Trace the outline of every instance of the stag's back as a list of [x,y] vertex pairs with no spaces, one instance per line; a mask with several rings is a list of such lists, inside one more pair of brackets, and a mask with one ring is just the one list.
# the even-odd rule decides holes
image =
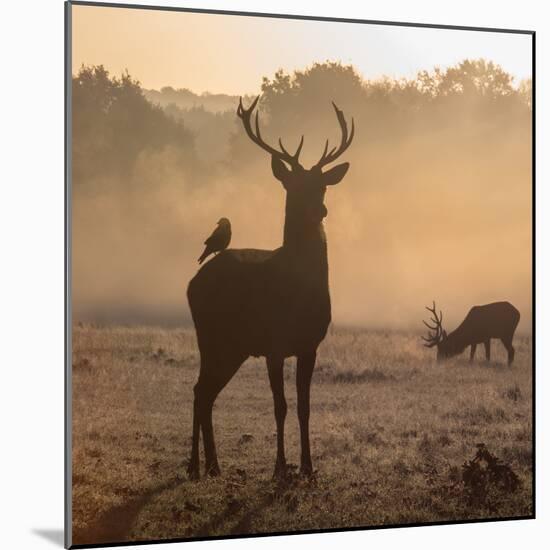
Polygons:
[[505,301],[503,302],[497,302],[479,306],[472,307],[465,319],[455,332],[464,334],[470,337],[472,342],[482,342],[490,338],[505,338],[513,336],[520,319],[520,312],[510,303]]
[[313,285],[311,279],[302,276],[300,271],[289,270],[289,263],[283,248],[273,251],[249,249],[224,251],[204,265],[190,282],[188,288],[188,299],[201,353],[216,354],[238,351],[244,355],[257,356],[275,354],[286,357],[295,355],[301,350],[315,348],[323,340],[330,321],[330,302],[327,285]]

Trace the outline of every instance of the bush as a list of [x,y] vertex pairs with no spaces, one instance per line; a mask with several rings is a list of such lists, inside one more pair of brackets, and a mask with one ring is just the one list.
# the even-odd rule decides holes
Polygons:
[[496,508],[499,499],[503,495],[516,492],[521,484],[519,478],[508,464],[503,463],[486,448],[485,443],[477,444],[477,453],[473,459],[464,463],[462,467],[462,480],[466,496],[470,505],[483,506],[490,508]]

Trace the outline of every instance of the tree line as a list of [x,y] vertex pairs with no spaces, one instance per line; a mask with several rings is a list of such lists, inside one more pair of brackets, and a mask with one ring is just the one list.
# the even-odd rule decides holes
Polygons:
[[[513,77],[492,61],[466,60],[444,70],[438,68],[419,72],[415,78],[366,80],[352,66],[334,62],[316,63],[305,69],[288,73],[281,69],[272,76],[263,78],[260,108],[262,129],[266,136],[284,136],[291,144],[300,134],[325,136],[329,131],[324,126],[332,115],[329,101],[334,101],[355,119],[357,131],[355,150],[374,142],[399,142],[407,137],[431,134],[451,128],[459,134],[464,127],[470,133],[473,123],[479,132],[517,132],[520,127],[530,132],[531,80],[526,80],[514,87]],[[128,72],[116,77],[100,66],[81,66],[72,80],[73,112],[73,178],[75,186],[83,186],[101,175],[123,177],[130,174],[141,154],[169,149],[182,171],[202,182],[214,176],[218,170],[237,170],[257,155],[236,124],[235,109],[239,98],[222,94],[195,94],[189,90],[166,87],[158,91],[145,90]]]

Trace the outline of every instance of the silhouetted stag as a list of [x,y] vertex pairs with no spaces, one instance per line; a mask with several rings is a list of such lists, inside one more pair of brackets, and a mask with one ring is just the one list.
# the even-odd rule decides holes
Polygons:
[[426,307],[433,315],[431,319],[432,325],[423,321],[430,331],[427,338],[422,336],[426,347],[431,348],[437,345],[437,361],[461,354],[467,346],[471,346],[470,361],[473,362],[477,344],[483,343],[485,347],[486,359],[490,362],[490,340],[495,337],[501,340],[508,353],[508,365],[514,361],[515,351],[512,343],[514,334],[520,319],[520,313],[510,302],[498,302],[485,305],[472,307],[466,317],[457,329],[448,334],[442,327],[442,311],[438,317],[434,301],[432,308]]
[[257,145],[270,154],[273,175],[281,182],[286,192],[286,207],[283,246],[275,250],[229,249],[221,252],[202,267],[188,285],[188,300],[196,330],[201,359],[199,378],[194,390],[192,450],[188,470],[190,477],[199,477],[199,432],[202,427],[207,475],[216,475],[220,473],[215,447],[212,422],[212,407],[217,396],[249,356],[265,356],[273,396],[277,435],[276,476],[285,475],[284,428],[287,406],[284,394],[283,367],[285,357],[297,356],[297,405],[301,439],[301,472],[306,475],[312,474],[309,436],[310,384],[318,346],[325,337],[331,318],[328,276],[327,246],[322,222],[327,213],[324,201],[327,186],[340,183],[349,168],[349,163],[340,164],[323,173],[322,168],[337,159],[350,145],[354,132],[353,119],[350,135],[343,113],[333,104],[341,130],[341,144],[329,151],[327,141],[321,159],[309,170],[302,167],[299,158],[303,143],[303,135],[295,153],[290,155],[279,138],[280,151],[265,143],[261,136],[257,111],[253,130],[250,118],[258,102],[258,96],[247,110],[240,100],[237,113],[249,138]]

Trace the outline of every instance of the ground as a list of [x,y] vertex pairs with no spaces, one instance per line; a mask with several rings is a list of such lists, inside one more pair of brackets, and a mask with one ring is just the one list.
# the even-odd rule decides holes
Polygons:
[[[516,362],[509,368],[501,342],[493,342],[493,361],[487,365],[482,349],[473,365],[467,361],[469,353],[443,364],[435,363],[435,352],[422,347],[417,334],[332,327],[320,349],[312,383],[311,424],[312,459],[316,473],[313,479],[301,479],[292,469],[299,461],[299,435],[296,415],[295,362],[289,359],[285,367],[285,389],[289,407],[286,428],[287,459],[292,468],[287,481],[272,481],[276,447],[272,397],[263,360],[248,360],[218,398],[214,411],[214,427],[222,476],[188,481],[185,470],[190,451],[193,386],[198,376],[199,356],[192,328],[175,329],[77,326],[73,329],[73,544],[383,525],[485,518],[528,516],[532,515],[532,409],[531,344],[529,336],[515,336]],[[474,458],[480,444],[499,460],[499,472],[510,472],[518,482],[510,486],[480,469],[481,476],[465,476],[464,464]]]

